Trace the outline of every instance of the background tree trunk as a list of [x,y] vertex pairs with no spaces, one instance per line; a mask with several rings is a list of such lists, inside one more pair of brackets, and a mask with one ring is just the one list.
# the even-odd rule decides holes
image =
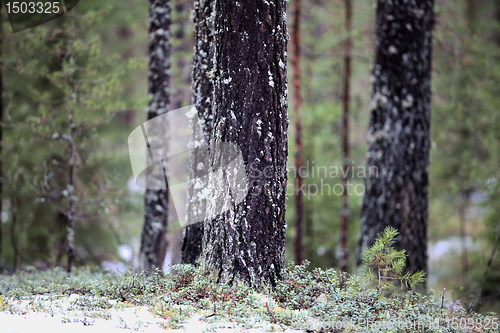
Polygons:
[[172,85],[173,91],[171,104],[173,109],[177,109],[190,104],[192,99],[191,82],[193,50],[193,35],[191,27],[192,0],[179,0],[174,3],[174,18],[172,22],[173,46],[172,56],[175,61],[175,68],[174,72],[176,77]]
[[[167,112],[170,101],[170,79],[171,35],[170,27],[171,19],[171,7],[170,0],[150,0],[150,20],[149,35],[150,41],[149,54],[150,58],[149,67],[149,92],[152,96],[148,112],[148,120]],[[144,201],[145,209],[144,225],[141,238],[140,261],[140,269],[150,271],[162,267],[167,245],[166,239],[168,212],[168,189],[156,190],[146,189]],[[164,180],[166,186],[166,176]]]
[[66,217],[66,248],[67,260],[66,271],[71,272],[75,256],[75,243],[74,245],[75,236],[76,206],[75,179],[76,148],[75,145],[75,133],[76,125],[74,121],[74,111],[72,108],[69,113],[68,134],[69,138],[68,143],[68,153],[67,162],[68,174],[67,183],[68,199],[65,213]]
[[301,79],[301,69],[300,65],[301,49],[300,23],[301,17],[301,0],[293,0],[293,16],[292,33],[293,51],[292,56],[294,104],[295,112],[295,201],[295,207],[296,211],[295,218],[295,263],[299,265],[302,264],[304,255],[303,244],[303,230],[304,210],[303,193],[302,188],[304,180],[301,173],[304,167],[303,152],[301,112],[302,102]]
[[17,226],[19,209],[18,211],[18,198],[16,193],[11,193],[10,196],[11,223],[10,228],[10,238],[12,246],[13,256],[12,272],[16,272],[19,266],[20,257],[20,253],[18,243],[18,236],[16,228]]
[[[213,93],[213,80],[210,74],[212,71],[212,64],[213,50],[210,46],[213,41],[213,22],[211,18],[215,1],[209,0],[200,0],[195,2],[194,13],[195,41],[192,76],[193,92],[193,103],[196,108],[198,113],[199,125],[202,127],[206,142],[210,142],[210,135],[213,119],[211,107],[211,101]],[[206,210],[206,202],[197,199],[196,195],[194,195],[195,170],[191,170],[190,177],[189,197],[190,197],[187,222],[189,223],[185,228],[182,249],[182,263],[196,264],[202,252],[202,243],[204,227],[203,223],[191,223],[196,216],[204,215]],[[196,167],[201,161],[207,161],[207,152],[201,150],[193,152],[191,166]],[[204,165],[204,168],[209,167]]]
[[388,225],[400,230],[397,247],[408,251],[408,270],[426,270],[427,266],[428,171],[430,139],[429,135],[430,121],[431,73],[432,32],[433,20],[433,0],[417,1],[385,1],[379,0],[377,6],[377,30],[375,63],[373,71],[372,98],[372,110],[369,134],[369,146],[367,167],[366,190],[362,209],[360,250],[372,245],[377,234]]
[[344,0],[345,14],[345,28],[346,38],[344,42],[344,62],[343,85],[342,102],[343,106],[342,127],[343,172],[343,186],[342,201],[341,224],[340,243],[341,247],[340,270],[347,272],[349,267],[349,246],[348,242],[349,228],[349,219],[350,215],[349,206],[348,188],[349,182],[350,154],[349,129],[350,107],[350,85],[351,75],[352,29],[352,4],[351,0]]
[[465,190],[461,190],[459,193],[458,214],[460,227],[461,253],[462,283],[465,285],[467,278],[469,267],[468,260],[467,237],[467,208],[469,204],[469,193]]
[[[232,205],[229,210],[206,222],[203,240],[202,257],[203,268],[215,282],[231,283],[236,280],[243,281],[255,288],[260,288],[266,285],[276,285],[284,265],[285,239],[285,200],[287,176],[287,149],[286,42],[286,6],[284,0],[234,2],[230,0],[216,1],[213,16],[214,22],[213,31],[217,31],[210,43],[210,49],[213,54],[212,72],[215,76],[212,102],[213,126],[211,133],[211,158],[212,168],[222,158],[221,151],[212,150],[224,142],[233,142],[241,148],[250,182],[249,193],[241,203]],[[211,191],[224,190],[215,184]]]

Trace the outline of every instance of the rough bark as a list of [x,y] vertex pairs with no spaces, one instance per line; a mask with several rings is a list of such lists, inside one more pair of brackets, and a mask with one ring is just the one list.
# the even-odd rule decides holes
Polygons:
[[301,69],[301,36],[300,32],[301,14],[301,0],[293,0],[293,15],[292,34],[293,52],[291,56],[293,73],[293,93],[295,113],[295,176],[295,207],[296,211],[295,218],[295,263],[301,265],[304,257],[303,240],[304,201],[302,188],[304,181],[301,172],[304,167],[303,152],[302,133],[301,110],[302,104]]
[[[152,96],[148,111],[148,121],[168,111],[170,99],[170,72],[171,38],[170,24],[171,7],[170,0],[150,0],[149,53],[149,92]],[[141,238],[140,259],[140,270],[151,271],[162,266],[167,246],[166,240],[168,209],[168,191],[166,188],[160,190],[146,189],[144,200],[145,209],[144,224]],[[156,177],[149,177],[148,182],[162,182],[165,187],[167,186],[165,164],[159,167],[163,168],[164,179],[150,179]],[[160,138],[164,135],[156,135]],[[154,139],[155,135],[149,136]]]
[[[286,31],[286,6],[284,0],[248,1],[219,0],[215,2],[212,18],[214,35],[210,43],[214,87],[212,97],[213,127],[210,132],[211,142],[211,166],[215,168],[222,157],[218,148],[223,141],[237,144],[241,149],[250,182],[249,192],[242,203],[231,205],[230,209],[205,223],[202,252],[202,268],[216,282],[231,283],[235,281],[242,281],[257,289],[267,285],[274,286],[280,278],[284,263],[285,239],[285,200],[287,176],[286,168],[287,152]],[[225,189],[214,184],[212,191],[216,193]]]
[[[197,110],[198,114],[199,124],[202,128],[202,132],[205,136],[206,142],[210,142],[210,135],[213,119],[211,107],[211,102],[213,91],[213,78],[211,74],[212,68],[213,48],[210,47],[213,40],[213,21],[212,14],[215,1],[211,0],[200,0],[195,2],[194,11],[195,41],[192,76],[193,94],[193,103]],[[196,170],[190,170],[190,174],[189,195],[187,225],[184,230],[182,250],[182,263],[196,264],[202,252],[202,243],[204,227],[203,222],[195,223],[191,223],[196,216],[204,215],[206,208],[206,202],[199,200],[195,194],[194,186]],[[206,151],[198,150],[193,152],[190,165],[194,167],[198,166],[201,161],[207,161]],[[202,165],[205,169],[208,166]],[[200,139],[195,137],[194,140]]]
[[430,140],[429,136],[430,122],[432,29],[433,25],[433,1],[399,0],[387,1],[379,0],[377,6],[377,27],[375,65],[373,71],[371,120],[369,133],[368,170],[376,170],[365,180],[366,190],[362,208],[360,250],[373,244],[376,235],[389,225],[400,231],[397,248],[406,249],[408,254],[408,270],[426,270],[427,266],[428,173]]
[[349,134],[350,104],[351,65],[352,37],[351,38],[352,26],[352,4],[351,0],[344,0],[345,14],[345,26],[346,38],[344,42],[344,64],[343,83],[342,102],[343,106],[342,127],[342,140],[343,162],[343,184],[342,203],[341,222],[340,243],[341,247],[340,270],[347,272],[349,267],[349,247],[348,243],[349,225],[349,219],[350,215],[348,190],[349,180],[350,154]]

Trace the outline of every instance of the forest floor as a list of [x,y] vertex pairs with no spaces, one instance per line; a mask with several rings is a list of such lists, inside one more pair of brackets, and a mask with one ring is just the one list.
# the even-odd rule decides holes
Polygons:
[[90,310],[74,309],[76,303],[91,303],[96,301],[91,297],[74,294],[67,297],[62,297],[57,300],[40,297],[31,301],[17,301],[11,304],[17,308],[17,313],[10,311],[0,312],[0,332],[5,333],[30,333],[49,330],[53,332],[69,332],[73,333],[84,332],[105,332],[109,333],[118,332],[188,332],[192,333],[203,332],[282,332],[293,333],[306,332],[301,330],[284,329],[278,325],[263,321],[253,324],[251,329],[243,324],[215,318],[211,319],[206,318],[208,314],[202,311],[193,315],[188,319],[179,324],[177,328],[172,328],[171,322],[166,318],[153,314],[148,306],[136,306],[129,304],[119,304],[115,302],[110,302],[114,307],[107,309]]
[[[81,267],[70,274],[57,270],[22,272],[13,275],[0,275],[0,333],[30,333],[40,331],[63,332],[191,332],[285,332],[289,333],[314,332],[498,332],[499,324],[497,315],[492,313],[484,315],[465,311],[462,307],[447,308],[432,292],[421,294],[402,290],[394,285],[380,290],[356,275],[343,275],[334,270],[308,269],[304,266],[289,266],[285,272],[284,279],[272,290],[256,292],[242,284],[228,285],[214,285],[192,266],[180,265],[174,267],[174,273],[145,275],[132,272],[122,275],[105,273]],[[445,302],[457,304],[449,299]]]

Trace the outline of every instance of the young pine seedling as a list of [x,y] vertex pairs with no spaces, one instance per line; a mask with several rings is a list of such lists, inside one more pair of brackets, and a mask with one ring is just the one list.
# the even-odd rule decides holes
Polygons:
[[383,232],[378,235],[373,245],[365,250],[363,254],[363,263],[368,279],[372,281],[377,281],[377,289],[381,289],[385,284],[394,284],[398,282],[403,285],[408,289],[414,289],[415,286],[425,281],[425,272],[419,271],[414,273],[405,271],[407,255],[405,250],[398,251],[394,247],[398,233],[396,229],[388,226]]

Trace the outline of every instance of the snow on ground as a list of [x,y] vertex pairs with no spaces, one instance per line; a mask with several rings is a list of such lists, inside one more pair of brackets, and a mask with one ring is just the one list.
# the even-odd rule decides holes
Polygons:
[[[29,305],[25,312],[13,314],[5,312],[0,312],[0,332],[5,333],[65,332],[77,333],[80,332],[104,332],[108,333],[129,331],[150,332],[167,332],[164,328],[165,320],[154,316],[146,307],[126,307],[119,309],[111,309],[96,311],[82,311],[59,308],[58,304],[47,302],[47,308],[43,311],[39,311],[29,310]],[[21,308],[25,304],[19,304]]]
[[[176,329],[166,329],[167,320],[156,316],[145,306],[119,306],[115,303],[111,303],[114,307],[108,309],[88,310],[78,309],[78,302],[92,302],[99,301],[98,298],[76,295],[72,295],[68,297],[52,298],[41,296],[34,300],[14,301],[10,312],[0,312],[0,333],[35,333],[39,332],[70,333],[76,333],[83,332],[87,333],[144,332],[150,333],[163,332],[187,332],[191,333],[206,332],[234,333],[239,332],[251,333],[266,332],[283,332],[279,325],[264,322],[252,323],[254,328],[248,329],[237,323],[222,320],[209,322],[203,321],[205,314],[196,314],[182,324],[182,328]],[[286,330],[287,333],[299,333],[304,331]]]

